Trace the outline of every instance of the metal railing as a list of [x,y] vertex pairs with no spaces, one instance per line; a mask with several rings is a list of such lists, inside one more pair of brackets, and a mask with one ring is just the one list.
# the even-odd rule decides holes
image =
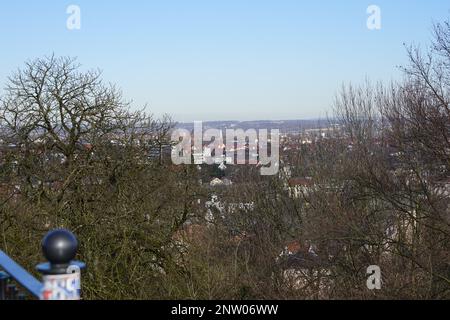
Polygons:
[[23,300],[27,298],[27,295],[40,300],[79,300],[81,295],[81,282],[80,280],[81,270],[85,268],[85,263],[78,261],[73,261],[78,248],[78,242],[75,236],[69,231],[63,229],[60,229],[49,232],[42,241],[42,247],[43,253],[48,262],[37,265],[37,269],[43,276],[42,282],[38,280],[29,273],[1,250],[0,251],[0,300]]

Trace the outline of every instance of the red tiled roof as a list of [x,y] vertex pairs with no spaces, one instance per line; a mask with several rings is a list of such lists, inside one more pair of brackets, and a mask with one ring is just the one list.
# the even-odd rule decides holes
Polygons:
[[299,252],[302,247],[299,241],[293,241],[289,243],[286,246],[287,251],[293,254]]
[[311,178],[305,177],[307,178],[295,178],[289,179],[289,186],[293,187],[296,186],[309,186],[313,185],[313,182]]

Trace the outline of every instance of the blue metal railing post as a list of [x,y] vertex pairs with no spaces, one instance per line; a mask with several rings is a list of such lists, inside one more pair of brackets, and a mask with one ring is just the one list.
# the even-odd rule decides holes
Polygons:
[[43,253],[49,262],[37,265],[37,270],[43,274],[43,278],[42,289],[40,299],[45,300],[79,300],[81,297],[81,270],[85,268],[85,263],[78,261],[74,261],[78,247],[78,242],[76,238],[70,231],[64,229],[60,229],[49,232],[42,241],[42,247]]
[[51,231],[45,236],[42,242],[42,246],[43,254],[49,262],[39,264],[36,269],[43,274],[43,279],[42,283],[35,278],[2,251],[0,249],[0,268],[3,272],[0,269],[0,300],[11,299],[23,300],[26,296],[19,292],[13,281],[17,282],[19,285],[34,297],[43,300],[79,300],[81,291],[80,280],[81,270],[85,268],[85,263],[78,261],[73,261],[78,248],[78,242],[76,238],[70,231],[62,229]]

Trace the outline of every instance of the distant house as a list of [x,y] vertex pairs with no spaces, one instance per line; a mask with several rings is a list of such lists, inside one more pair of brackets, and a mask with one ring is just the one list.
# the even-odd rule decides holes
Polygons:
[[210,186],[213,187],[224,186],[228,186],[232,185],[232,181],[226,178],[221,179],[217,178],[214,178],[214,179],[210,181]]
[[216,217],[220,217],[220,218],[224,219],[228,216],[238,211],[252,212],[255,208],[254,202],[240,202],[232,203],[234,202],[229,203],[229,202],[225,203],[219,200],[219,199],[216,195],[212,195],[211,200],[205,202],[205,206],[206,210],[205,220],[209,223],[213,223]]
[[223,178],[222,181],[225,186],[231,186],[233,184],[231,180],[226,178]]
[[312,189],[314,185],[312,178],[308,177],[301,177],[299,178],[292,178],[288,180],[288,189],[289,193],[292,198],[299,198],[303,195],[308,194]]
[[331,284],[330,275],[331,277],[330,263],[328,260],[321,257],[314,251],[313,246],[307,243],[301,243],[298,241],[294,241],[287,244],[277,260],[283,272],[283,278],[287,286],[297,290],[310,290],[311,294],[322,297]]
[[446,197],[450,196],[450,177],[446,177],[448,178],[445,178],[435,182],[433,185],[432,192],[436,195],[442,197]]
[[213,187],[219,186],[223,186],[224,184],[222,180],[218,178],[214,178],[214,179],[210,181],[210,186]]

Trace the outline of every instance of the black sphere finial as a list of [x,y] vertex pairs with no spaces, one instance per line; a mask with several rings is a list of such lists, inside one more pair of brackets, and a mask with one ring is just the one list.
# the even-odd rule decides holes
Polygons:
[[42,249],[44,255],[51,265],[63,265],[68,264],[74,259],[77,252],[78,246],[78,242],[75,236],[70,231],[63,229],[59,229],[48,232],[42,241]]

